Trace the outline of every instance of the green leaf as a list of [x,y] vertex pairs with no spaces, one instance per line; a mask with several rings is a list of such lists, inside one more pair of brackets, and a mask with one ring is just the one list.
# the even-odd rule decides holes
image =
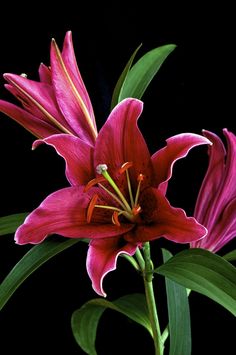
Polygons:
[[0,286],[0,310],[1,310],[13,294],[26,278],[47,261],[59,253],[77,243],[82,239],[67,239],[62,241],[51,239],[47,239],[41,244],[35,246],[27,252],[19,262],[14,267],[3,281]]
[[223,256],[224,259],[228,261],[236,261],[236,250],[234,250],[230,252]]
[[220,304],[236,316],[236,268],[231,264],[218,255],[212,253],[207,250],[198,248],[192,249],[185,250],[179,253],[155,270],[155,272],[164,276],[188,288],[207,296]]
[[23,223],[28,213],[21,213],[17,214],[14,214],[2,217],[0,217],[0,235],[4,235],[14,233],[19,226]]
[[124,84],[131,66],[136,55],[142,44],[139,45],[139,46],[134,52],[127,63],[123,71],[118,80],[114,90],[113,93],[111,103],[111,110],[119,103],[119,99],[120,93]]
[[136,322],[146,328],[152,336],[151,325],[149,321],[147,308],[145,296],[141,294],[130,294],[122,297],[112,302],[100,298],[91,300],[84,304],[81,308],[77,310],[73,313],[71,321],[72,331],[76,341],[79,345],[87,354],[92,355],[97,355],[95,347],[96,334],[97,330],[98,323],[105,309],[109,308],[125,315],[132,320]]
[[154,49],[148,52],[138,60],[138,61],[130,70],[122,87],[121,88],[119,98],[118,100],[119,102],[124,99],[130,97],[141,99],[144,93],[151,81],[158,71],[165,60],[168,56],[177,46],[173,44],[168,44],[170,45],[165,45]]
[[[165,278],[167,297],[168,312],[169,322],[170,344],[169,355],[181,354],[182,355],[191,355],[191,325],[189,305],[187,291],[184,287],[175,282]],[[173,256],[168,250],[162,249],[163,258],[164,262],[166,262]]]

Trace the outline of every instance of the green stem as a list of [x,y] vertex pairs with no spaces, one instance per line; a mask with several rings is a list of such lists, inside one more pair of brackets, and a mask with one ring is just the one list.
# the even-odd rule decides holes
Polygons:
[[139,248],[137,248],[135,255],[136,257],[141,270],[143,272],[145,268],[145,262],[143,258],[142,254]]
[[157,312],[155,299],[152,280],[153,278],[153,264],[151,259],[150,250],[150,245],[147,241],[147,243],[144,243],[143,252],[144,250],[144,264],[143,275],[147,304],[149,313],[149,317],[153,333],[154,344],[155,348],[155,355],[163,355],[164,351],[164,345],[162,341],[161,333],[158,316]]
[[121,256],[130,262],[134,268],[138,271],[140,271],[140,269],[139,265],[133,257],[126,254],[121,254]]
[[163,345],[167,339],[169,335],[169,325],[167,325],[162,334],[162,339]]

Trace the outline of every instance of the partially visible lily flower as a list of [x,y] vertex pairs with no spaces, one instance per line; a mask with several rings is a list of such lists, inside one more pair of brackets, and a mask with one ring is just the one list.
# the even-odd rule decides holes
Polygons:
[[182,209],[172,207],[165,196],[168,181],[171,177],[173,164],[179,159],[185,157],[190,149],[201,144],[211,144],[208,139],[199,135],[187,133],[174,136],[168,139],[166,147],[158,151],[151,157],[144,139],[137,125],[137,120],[142,111],[142,102],[136,99],[126,99],[114,108],[98,135],[94,147],[77,137],[66,134],[54,135],[35,142],[34,147],[44,142],[54,147],[65,160],[66,164],[66,174],[71,186],[55,192],[46,198],[26,219],[23,225],[18,228],[15,239],[18,244],[30,243],[35,244],[42,242],[47,236],[56,233],[64,237],[77,238],[91,238],[87,258],[87,269],[95,291],[99,294],[105,296],[102,284],[105,275],[116,268],[117,258],[121,254],[133,255],[138,247],[144,242],[163,237],[178,243],[187,243],[203,238],[206,234],[207,230],[192,217],[187,217]]
[[197,248],[195,247],[207,249],[215,253],[219,250],[227,243],[236,236],[236,183],[235,179],[236,173],[236,136],[225,128],[223,131],[227,141],[227,153],[223,143],[219,137],[213,133],[208,131],[203,132],[204,136],[213,142],[213,146],[209,146],[209,165],[197,199],[194,215],[196,219],[208,229],[208,233],[207,237],[201,240],[192,242],[190,247]]
[[27,79],[26,75],[4,74],[4,78],[9,82],[4,86],[22,103],[23,109],[17,106],[0,99],[0,111],[9,116],[23,126],[38,138],[45,138],[53,134],[64,133],[76,136],[89,143],[94,144],[97,134],[97,129],[91,102],[77,65],[73,47],[71,32],[67,32],[65,37],[62,54],[53,38],[51,45],[50,68],[41,63],[39,70],[40,83]]

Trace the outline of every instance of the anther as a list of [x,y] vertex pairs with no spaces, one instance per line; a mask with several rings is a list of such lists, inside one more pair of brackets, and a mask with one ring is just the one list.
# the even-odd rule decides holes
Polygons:
[[89,181],[85,187],[84,190],[84,192],[86,192],[92,187],[95,185],[96,185],[102,182],[106,181],[106,179],[102,176],[95,178]]
[[113,215],[112,216],[112,220],[113,224],[114,224],[120,227],[120,223],[118,218],[119,214],[117,211],[114,211]]
[[141,211],[142,210],[140,206],[141,205],[138,205],[134,207],[133,206],[132,213],[134,216],[138,215]]
[[140,173],[137,178],[138,184],[135,198],[134,205],[135,206],[137,205],[140,192],[141,183],[142,183],[145,177],[145,175],[144,175],[141,173]]
[[145,177],[146,176],[140,173],[137,178],[138,183],[139,182],[142,182],[144,179]]
[[131,162],[127,162],[123,164],[119,170],[119,173],[122,174],[126,171],[131,167],[133,166],[133,163]]
[[98,196],[96,193],[92,198],[89,204],[87,211],[87,222],[90,223],[92,217],[93,211],[97,201],[98,197]]

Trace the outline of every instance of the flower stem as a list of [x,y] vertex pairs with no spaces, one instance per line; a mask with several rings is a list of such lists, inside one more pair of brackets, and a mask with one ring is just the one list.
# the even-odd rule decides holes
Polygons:
[[[164,345],[162,341],[161,334],[155,299],[152,280],[153,278],[153,265],[150,254],[150,246],[149,242],[145,242],[143,248],[144,256],[144,260],[140,261],[140,255],[135,254],[142,269],[146,297],[150,321],[153,333],[154,344],[155,348],[155,355],[163,355],[164,351]],[[141,256],[142,258],[142,254],[140,252]]]
[[126,254],[121,254],[122,258],[123,257],[130,262],[132,266],[137,270],[135,271],[140,271],[140,269],[139,265],[133,257]]

